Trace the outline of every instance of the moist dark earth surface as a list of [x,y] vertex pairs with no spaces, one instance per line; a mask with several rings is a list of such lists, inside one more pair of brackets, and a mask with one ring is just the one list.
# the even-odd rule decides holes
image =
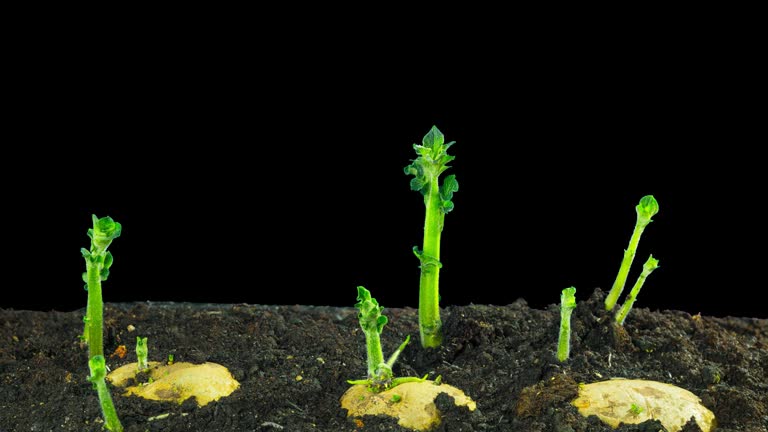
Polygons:
[[[768,431],[768,319],[693,316],[686,312],[633,309],[622,328],[615,327],[603,309],[603,293],[598,289],[573,312],[571,359],[561,364],[555,358],[560,313],[557,304],[545,310],[529,308],[523,300],[504,306],[475,305],[446,307],[443,311],[445,338],[442,348],[425,352],[419,345],[416,309],[384,309],[389,321],[381,336],[386,357],[410,334],[413,340],[393,368],[397,376],[442,376],[443,382],[460,388],[478,403],[475,412],[453,406],[448,397],[439,397],[437,403],[443,417],[437,431],[547,431],[568,432],[613,430],[595,417],[583,418],[571,404],[580,384],[618,377],[656,380],[680,386],[695,393],[716,416],[719,431]],[[110,368],[136,361],[134,346],[137,335],[148,337],[149,360],[163,361],[172,353],[176,361],[219,363],[229,368],[241,385],[233,394],[198,409],[193,398],[180,405],[122,396],[120,390],[112,388],[115,405],[126,432],[159,431],[405,431],[392,418],[368,416],[354,422],[340,407],[339,399],[349,387],[346,380],[364,378],[366,368],[365,343],[355,309],[314,306],[213,305],[166,303],[107,304],[105,310],[105,353],[112,353],[122,344],[128,348],[127,356],[108,358]],[[79,344],[83,311],[63,312],[0,310],[0,431],[103,431],[97,395],[88,381],[87,351]],[[657,421],[648,421],[638,425],[621,425],[617,431],[664,431]],[[683,431],[699,431],[692,420]]]

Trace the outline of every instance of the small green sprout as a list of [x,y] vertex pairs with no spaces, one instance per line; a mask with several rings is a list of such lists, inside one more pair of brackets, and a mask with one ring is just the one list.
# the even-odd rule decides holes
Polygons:
[[393,403],[397,403],[401,401],[402,399],[402,397],[401,396],[397,394],[393,394],[391,398],[391,402]]
[[421,269],[419,299],[419,319],[421,343],[424,348],[436,348],[442,344],[442,323],[440,318],[439,299],[440,241],[444,223],[445,214],[450,212],[454,206],[452,200],[454,192],[458,191],[458,183],[453,175],[447,176],[440,185],[437,177],[450,167],[446,165],[456,157],[447,154],[447,150],[454,142],[444,143],[444,135],[435,126],[423,137],[421,145],[416,144],[412,145],[419,157],[404,168],[405,174],[414,176],[410,183],[410,188],[423,194],[426,208],[423,243],[423,250],[414,247],[414,252],[421,262]]
[[140,372],[148,368],[147,360],[148,354],[147,337],[137,337],[136,342],[136,351],[138,362],[138,371]]
[[659,205],[655,198],[651,195],[647,195],[642,198],[636,208],[637,219],[636,224],[627,249],[625,250],[622,262],[616,279],[608,295],[605,300],[605,307],[607,311],[611,311],[615,306],[618,299],[624,288],[629,270],[633,262],[641,235],[649,223],[652,222],[652,217],[659,212]]
[[360,384],[367,385],[372,392],[379,392],[394,387],[405,382],[415,382],[424,381],[426,377],[422,378],[410,377],[394,378],[392,368],[397,359],[411,339],[409,335],[405,340],[385,363],[380,340],[380,335],[384,326],[388,321],[387,317],[380,314],[383,310],[375,299],[371,297],[370,292],[362,286],[358,286],[358,302],[355,306],[359,311],[358,316],[361,327],[365,335],[366,341],[368,374],[366,380],[347,380],[351,385]]
[[562,290],[561,297],[561,319],[557,353],[557,357],[560,362],[563,362],[569,358],[570,346],[570,336],[571,330],[570,323],[572,311],[576,308],[575,292],[576,292],[575,286]]
[[92,215],[93,227],[86,232],[91,239],[90,251],[82,247],[81,251],[86,263],[86,271],[83,276],[88,294],[84,331],[82,338],[88,343],[89,357],[89,364],[92,380],[96,387],[107,427],[111,431],[122,431],[111,397],[104,381],[105,369],[105,364],[103,348],[103,303],[101,282],[107,280],[113,260],[112,254],[107,249],[115,238],[119,237],[121,233],[121,225],[108,216],[103,218]]
[[659,267],[659,260],[655,259],[651,255],[643,266],[643,270],[619,311],[616,313],[615,320],[617,324],[622,325],[624,322],[634,303],[638,294],[642,287],[646,279],[653,271]]
[[173,365],[174,363],[174,356],[173,354],[169,354],[167,360],[167,364],[169,365]]
[[644,410],[645,409],[635,403],[632,403],[630,407],[630,413],[635,417],[640,415]]
[[110,431],[115,432],[122,432],[123,428],[118,418],[108,389],[105,382],[106,372],[105,358],[101,355],[96,355],[90,358],[89,363],[90,375],[88,380],[92,382],[97,392],[102,410],[106,428]]

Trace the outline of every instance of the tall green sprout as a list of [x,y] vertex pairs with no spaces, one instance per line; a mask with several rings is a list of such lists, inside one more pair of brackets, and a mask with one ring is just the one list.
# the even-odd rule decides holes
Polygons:
[[659,205],[655,198],[651,195],[647,195],[642,198],[636,208],[637,217],[636,224],[627,249],[625,250],[622,262],[616,279],[608,295],[605,300],[605,307],[607,311],[613,310],[620,295],[624,288],[629,270],[633,262],[641,235],[647,226],[653,220],[651,219],[659,210]]
[[91,372],[91,380],[96,387],[107,427],[110,431],[119,432],[123,430],[117,417],[115,409],[104,380],[105,371],[103,343],[103,306],[101,282],[107,280],[113,260],[112,254],[106,250],[115,238],[119,237],[121,233],[121,225],[108,216],[101,219],[92,214],[93,228],[88,230],[88,235],[91,239],[91,245],[90,250],[82,248],[81,252],[85,260],[86,268],[83,278],[87,285],[88,297],[83,338],[88,343],[89,355],[89,368]]
[[445,214],[450,212],[454,206],[452,201],[453,193],[458,191],[458,183],[453,175],[446,176],[441,185],[438,179],[443,172],[449,168],[447,164],[455,158],[447,154],[447,150],[454,142],[445,143],[444,136],[435,125],[423,138],[421,145],[412,145],[419,157],[404,169],[405,173],[414,176],[410,183],[410,188],[423,194],[426,210],[422,251],[414,246],[414,252],[421,262],[421,269],[419,299],[419,320],[421,343],[424,348],[436,348],[442,344],[442,323],[440,318],[439,299],[440,243]]

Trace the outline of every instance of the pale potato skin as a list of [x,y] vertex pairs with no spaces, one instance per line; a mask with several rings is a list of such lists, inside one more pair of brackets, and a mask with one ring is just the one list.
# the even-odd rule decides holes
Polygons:
[[[657,419],[671,432],[678,432],[692,416],[704,432],[708,432],[715,427],[715,415],[700,403],[700,399],[689,391],[673,385],[655,381],[618,378],[579,386],[579,396],[571,402],[583,416],[596,415],[604,422],[614,428],[618,427],[620,423],[637,424],[650,419]],[[639,413],[637,409],[632,409],[633,404],[642,409]]]
[[[459,406],[467,406],[470,411],[475,411],[476,403],[458,388],[445,384],[437,384],[433,381],[424,381],[420,382],[408,382],[379,393],[373,393],[364,385],[355,385],[349,388],[341,398],[341,406],[348,411],[348,416],[359,417],[366,415],[373,415],[384,414],[398,419],[398,424],[403,427],[418,431],[427,431],[440,424],[440,414],[434,403],[435,398],[441,393],[446,393],[454,398],[455,404]],[[395,395],[400,396],[397,402],[392,400]]]
[[[239,383],[234,379],[228,369],[221,365],[208,362],[201,364],[178,362],[171,365],[165,365],[158,362],[149,362],[147,371],[152,378],[154,382],[143,385],[127,387],[125,395],[135,395],[150,400],[182,402],[195,395],[199,407],[229,395],[239,387]],[[138,363],[132,363],[123,366],[110,373],[107,378],[114,386],[125,387],[138,372]]]

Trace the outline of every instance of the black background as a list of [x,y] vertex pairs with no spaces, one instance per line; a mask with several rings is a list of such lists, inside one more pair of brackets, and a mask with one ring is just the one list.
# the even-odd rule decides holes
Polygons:
[[660,260],[660,267],[647,281],[636,306],[717,315],[768,317],[758,298],[764,288],[764,170],[751,133],[758,116],[746,107],[751,96],[737,73],[708,70],[705,62],[669,56],[644,65],[630,60],[620,64],[537,62],[513,58],[508,62],[457,61],[448,56],[403,67],[376,60],[336,68],[332,58],[315,59],[310,72],[297,73],[298,60],[282,68],[266,61],[246,70],[234,60],[163,60],[159,56],[137,64],[115,60],[100,69],[67,73],[67,64],[57,64],[57,72],[36,69],[20,88],[25,97],[14,106],[15,135],[2,154],[4,256],[1,308],[73,310],[85,306],[80,248],[89,246],[90,214],[109,215],[123,224],[123,234],[111,247],[116,260],[104,289],[105,302],[174,301],[229,303],[354,305],[357,285],[367,286],[384,307],[417,306],[419,269],[411,247],[421,245],[424,211],[421,195],[411,191],[402,169],[415,156],[412,147],[435,124],[454,142],[452,169],[460,184],[442,236],[441,304],[507,304],[520,297],[539,308],[558,302],[561,289],[574,285],[579,299],[611,286],[635,222],[635,205],[644,194],[654,194],[662,208],[644,234],[627,286],[631,286],[650,252]]

